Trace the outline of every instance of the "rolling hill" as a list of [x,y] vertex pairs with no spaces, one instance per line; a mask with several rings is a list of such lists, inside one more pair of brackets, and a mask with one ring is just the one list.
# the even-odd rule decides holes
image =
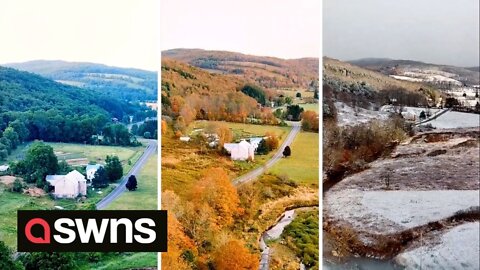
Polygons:
[[0,114],[5,114],[17,112],[36,111],[47,111],[53,109],[57,109],[66,114],[71,115],[94,115],[98,113],[115,117],[120,118],[126,114],[133,112],[135,106],[111,97],[99,90],[85,89],[73,86],[62,84],[35,74],[10,68],[0,66]]
[[157,76],[156,72],[146,71],[138,69],[113,67],[100,64],[81,62],[76,62],[40,60],[29,61],[29,62],[5,64],[5,66],[38,74],[61,83],[84,88],[99,90],[110,96],[123,100],[130,101],[157,100]]
[[326,57],[323,57],[323,72],[324,80],[328,82],[331,81],[335,81],[344,85],[349,86],[352,84],[357,84],[364,87],[366,91],[379,91],[393,87],[403,88],[412,91],[417,91],[421,88],[430,88],[426,85],[418,82],[411,82],[398,80],[380,72],[372,70],[353,64]]
[[414,73],[420,73],[434,76],[437,75],[437,80],[431,82],[434,85],[441,83],[442,76],[444,80],[452,79],[460,82],[459,85],[464,84],[470,85],[475,84],[480,84],[480,72],[477,66],[469,68],[446,65],[440,65],[409,60],[397,60],[381,58],[365,58],[348,62],[352,64],[371,70],[380,72],[386,75],[403,75],[406,73],[410,76]]
[[237,76],[214,73],[171,59],[163,58],[161,67],[162,75],[161,91],[162,113],[176,119],[181,115],[184,122],[188,124],[195,119],[218,120],[224,120],[236,122],[243,122],[251,115],[255,115],[263,120],[267,122],[274,120],[268,108],[262,108],[255,99],[243,93],[241,88],[248,83]]
[[162,52],[162,57],[178,60],[203,69],[207,70],[212,73],[230,74],[249,82],[257,84],[268,89],[296,88],[307,89],[318,87],[319,62],[318,58],[285,59],[248,55],[234,52],[222,51],[213,51],[198,49],[173,49]]

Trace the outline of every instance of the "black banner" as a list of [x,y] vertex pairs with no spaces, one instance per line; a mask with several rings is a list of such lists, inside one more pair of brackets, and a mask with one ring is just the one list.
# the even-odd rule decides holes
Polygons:
[[163,210],[105,210],[99,211],[77,210],[73,211],[63,210],[19,210],[17,220],[17,248],[19,252],[163,252],[167,251],[167,212]]

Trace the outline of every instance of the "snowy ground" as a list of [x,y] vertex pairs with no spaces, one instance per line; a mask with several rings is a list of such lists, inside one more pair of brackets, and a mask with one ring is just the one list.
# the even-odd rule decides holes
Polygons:
[[406,228],[412,228],[426,224],[430,222],[443,219],[452,216],[459,211],[480,205],[480,194],[478,190],[435,190],[433,191],[373,191],[365,192],[360,203],[364,206],[367,212],[387,219]]
[[450,111],[429,122],[432,126],[438,129],[459,128],[480,127],[480,114],[467,113],[452,111]]
[[354,189],[348,189],[329,194],[324,201],[324,204],[330,213],[335,213],[335,218],[346,221],[355,227],[377,234],[397,233],[409,229],[453,216],[457,212],[479,206],[479,201],[480,195],[478,190],[445,190],[423,191],[362,191]]
[[389,116],[390,112],[368,110],[363,108],[357,107],[358,108],[353,108],[342,102],[335,102],[335,106],[337,110],[337,117],[339,126],[351,126],[369,122],[373,120],[386,120]]
[[[455,225],[449,218],[461,212],[478,212],[480,205],[480,172],[479,131],[474,129],[438,130],[418,134],[413,139],[398,146],[391,155],[370,163],[368,168],[361,172],[348,176],[324,193],[323,206],[324,228],[342,242],[358,251],[381,257],[383,250],[386,254],[395,255],[395,248],[405,248],[405,242],[417,238],[419,232],[438,229],[438,238],[447,231],[435,227],[431,222],[442,221],[444,228]],[[410,247],[432,246],[438,243],[438,239],[431,238],[418,245]],[[478,245],[478,238],[465,238],[464,242],[466,246]],[[456,251],[452,251],[451,254],[442,253],[446,260],[456,261]],[[445,240],[445,248],[455,249],[456,245]],[[406,266],[412,264],[411,269],[419,269],[414,261],[406,261]],[[478,256],[478,249],[470,252],[464,257]],[[390,187],[386,187],[385,178],[390,178]],[[476,269],[467,263],[467,269]]]
[[470,222],[453,228],[441,236],[440,242],[432,246],[431,245],[421,246],[400,254],[394,259],[397,263],[404,266],[408,269],[467,269],[476,270],[480,269],[480,265],[479,261],[480,255],[480,222]]

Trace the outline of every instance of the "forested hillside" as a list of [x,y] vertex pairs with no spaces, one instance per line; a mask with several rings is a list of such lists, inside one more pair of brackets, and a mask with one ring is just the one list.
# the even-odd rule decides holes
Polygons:
[[89,89],[100,90],[105,94],[121,100],[136,101],[157,100],[157,73],[138,69],[113,67],[100,64],[76,62],[37,60],[21,63],[7,64],[6,66],[21,70],[32,72],[62,83]]
[[319,62],[318,58],[285,59],[248,55],[233,52],[221,51],[212,51],[197,49],[175,49],[162,52],[162,57],[175,59],[203,69],[218,73],[227,74],[231,74],[248,82],[257,84],[268,89],[297,88],[315,90],[318,86],[318,71]]
[[179,125],[183,126],[196,119],[215,120],[223,120],[235,122],[245,122],[249,118],[254,118],[265,123],[274,123],[276,120],[273,116],[270,109],[263,107],[253,98],[241,91],[247,85],[246,82],[234,76],[211,73],[201,69],[176,61],[169,59],[162,59],[162,111],[164,115],[170,116],[176,119],[179,118]]
[[110,135],[105,137],[102,143],[108,143],[112,141],[121,141],[125,144],[131,144],[131,136],[124,125],[112,123],[112,119],[127,120],[131,115],[136,119],[143,119],[149,115],[146,107],[131,103],[123,102],[109,96],[98,90],[89,90],[62,84],[31,73],[20,71],[10,68],[0,67],[0,160],[5,158],[20,143],[37,139],[49,141],[93,143],[93,135],[104,133]]

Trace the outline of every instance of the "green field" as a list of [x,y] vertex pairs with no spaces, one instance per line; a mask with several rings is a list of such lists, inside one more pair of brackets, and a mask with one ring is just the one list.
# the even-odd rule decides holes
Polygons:
[[55,202],[48,197],[43,197],[37,198],[17,193],[15,193],[5,190],[5,185],[1,184],[0,185],[0,241],[4,241],[9,247],[16,247],[16,237],[17,215],[17,209],[30,210],[41,210],[52,209]]
[[[22,209],[54,209],[54,206],[59,206],[69,210],[78,209],[92,209],[93,205],[110,192],[114,186],[112,185],[101,190],[101,194],[98,193],[99,189],[93,190],[89,187],[87,191],[87,199],[84,201],[78,201],[71,199],[65,199],[53,200],[49,196],[37,197],[32,197],[28,195],[18,193],[14,193],[7,190],[5,185],[0,183],[0,204],[2,207],[0,210],[0,240],[12,247],[16,247],[16,228],[17,210]],[[131,168],[131,164],[136,162],[143,152],[144,146],[136,147],[97,146],[77,144],[59,143],[46,143],[52,146],[59,160],[66,159],[86,158],[90,161],[95,161],[103,164],[106,155],[117,155],[122,162],[125,174]],[[9,157],[10,161],[22,159],[30,144],[26,143],[17,148]],[[156,209],[156,186],[150,191],[155,194],[151,203],[155,207],[151,209]],[[151,180],[149,180],[149,186],[157,183]],[[148,200],[140,200],[142,203],[147,204]],[[136,201],[134,205],[139,204]],[[156,166],[156,160],[154,164]]]
[[304,110],[305,111],[313,111],[317,113],[318,115],[319,111],[319,104],[309,103],[307,104],[299,104]]
[[[104,163],[107,155],[114,155],[118,156],[124,168],[124,172],[128,172],[132,165],[136,162],[143,152],[145,146],[133,147],[109,146],[90,145],[67,143],[54,143],[48,142],[47,144],[53,147],[55,153],[59,161],[64,160],[69,161],[70,164],[75,165],[82,165],[89,162]],[[25,143],[20,146],[8,157],[8,161],[23,159],[26,151],[31,143]],[[85,161],[79,160],[79,164],[75,162],[75,159],[86,159]]]
[[295,139],[291,146],[290,145],[292,153],[290,157],[282,159],[271,168],[269,172],[280,176],[285,175],[297,182],[310,185],[318,185],[319,177],[319,133],[304,132],[300,132]]
[[96,263],[87,263],[80,266],[81,270],[95,269],[98,270],[109,270],[132,269],[139,269],[147,268],[149,269],[157,266],[157,253],[136,252],[134,253],[122,253],[114,256],[104,255],[100,261]]
[[107,208],[107,210],[157,210],[157,185],[158,181],[157,172],[158,165],[157,164],[158,158],[156,154],[150,158],[145,166],[139,175],[136,175],[137,181],[137,190],[132,192],[128,191],[124,192],[119,198],[110,204]]
[[202,120],[200,121],[196,121],[189,126],[189,130],[204,128],[210,123],[214,122],[226,124],[232,131],[234,136],[234,140],[238,140],[242,138],[264,136],[266,132],[274,132],[278,137],[279,135],[280,140],[284,139],[291,129],[291,127],[286,127],[267,125],[246,124],[242,123],[223,122],[215,121],[206,121]]

